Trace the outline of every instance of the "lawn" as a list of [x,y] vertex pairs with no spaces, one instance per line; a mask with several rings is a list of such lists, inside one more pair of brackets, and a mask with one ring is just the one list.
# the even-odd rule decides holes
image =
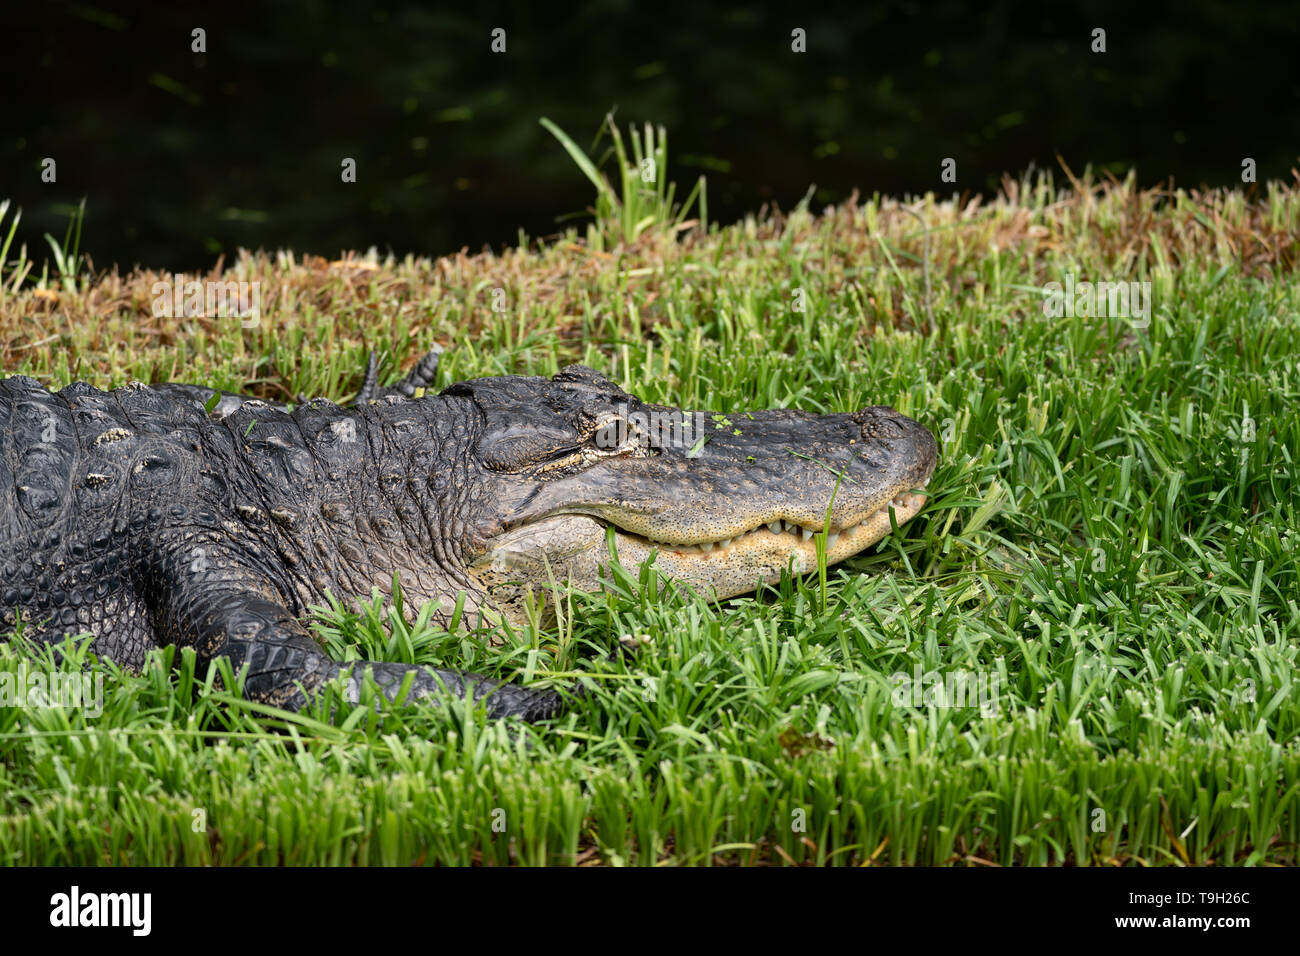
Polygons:
[[[443,632],[409,609],[375,600],[367,615],[322,607],[313,627],[335,656],[465,667],[522,682],[585,680],[593,692],[549,724],[490,723],[468,706],[350,707],[329,695],[304,714],[271,713],[195,672],[192,654],[166,650],[139,676],[102,664],[103,712],[0,707],[0,862],[66,864],[1078,864],[1296,864],[1300,829],[1300,588],[1300,188],[1272,185],[1245,193],[1200,193],[1066,175],[1007,181],[997,201],[863,197],[830,209],[767,210],[706,231],[647,194],[648,213],[606,194],[594,225],[500,252],[400,260],[356,253],[333,261],[286,252],[245,254],[206,275],[261,282],[263,315],[254,329],[230,318],[153,316],[153,272],[94,274],[40,267],[9,247],[0,307],[2,367],[52,384],[183,380],[286,399],[302,393],[348,399],[373,348],[390,381],[433,344],[447,347],[438,385],[490,374],[547,374],[581,360],[647,400],[723,412],[782,406],[832,413],[887,403],[931,428],[942,448],[925,511],[875,548],[825,572],[723,603],[657,584],[653,568],[614,569],[604,592],[561,594],[556,618],[504,633],[501,649],[464,621]],[[1082,316],[1045,308],[1044,287],[1070,281],[1149,282],[1149,318]],[[85,649],[62,663],[16,640],[0,646],[0,672],[78,670]],[[635,655],[607,661],[622,634],[644,638]],[[965,679],[985,692],[976,705],[948,694]]]

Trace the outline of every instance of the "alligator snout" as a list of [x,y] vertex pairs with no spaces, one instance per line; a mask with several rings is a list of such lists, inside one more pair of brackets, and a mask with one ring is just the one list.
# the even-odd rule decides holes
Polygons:
[[868,458],[869,463],[877,466],[890,462],[902,465],[904,470],[918,486],[928,480],[937,462],[938,446],[933,434],[918,422],[887,406],[873,406],[854,414],[852,419],[860,424],[862,438],[869,444],[879,443],[881,453]]

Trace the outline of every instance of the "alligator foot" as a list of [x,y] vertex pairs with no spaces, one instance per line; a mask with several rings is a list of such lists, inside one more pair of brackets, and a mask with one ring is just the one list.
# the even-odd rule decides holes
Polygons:
[[363,377],[363,382],[351,404],[353,406],[363,406],[391,396],[406,398],[414,398],[419,389],[427,389],[432,387],[436,379],[442,348],[434,346],[415,366],[408,374],[392,386],[379,386],[378,381],[378,359],[374,350],[369,353],[366,370]]
[[[349,405],[353,407],[365,406],[389,397],[414,398],[420,389],[431,389],[436,380],[442,347],[433,347],[402,379],[390,386],[378,385],[378,354],[372,350],[369,354],[361,386]],[[154,384],[150,387],[169,397],[204,407],[214,420],[221,420],[231,415],[250,402],[259,403],[286,413],[290,410],[289,404],[192,384],[167,382]],[[297,404],[303,404],[311,400],[309,396],[299,394],[294,397]]]
[[359,702],[361,684],[358,670],[368,671],[388,699],[395,700],[406,675],[415,672],[408,699],[437,703],[440,698],[464,699],[470,695],[475,702],[484,701],[488,718],[516,717],[531,722],[556,717],[563,710],[563,697],[558,691],[542,688],[529,688],[461,672],[431,668],[419,668],[387,662],[357,663],[353,668],[348,684],[348,698],[351,703]]

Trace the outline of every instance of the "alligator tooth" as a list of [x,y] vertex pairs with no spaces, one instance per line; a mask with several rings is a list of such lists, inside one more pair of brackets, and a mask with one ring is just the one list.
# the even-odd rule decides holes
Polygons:
[[699,548],[703,551],[707,552],[713,550],[714,546],[713,542],[700,543]]
[[723,548],[729,547],[732,543],[733,539],[731,538],[722,540],[718,545]]
[[839,533],[831,533],[827,538],[827,547],[828,549],[836,545],[839,535]]
[[781,534],[783,529],[781,520],[778,520],[767,523],[767,528],[769,532],[775,535],[777,534]]
[[806,541],[810,540],[813,536],[814,532],[806,528],[801,528],[800,531],[801,531],[802,539]]

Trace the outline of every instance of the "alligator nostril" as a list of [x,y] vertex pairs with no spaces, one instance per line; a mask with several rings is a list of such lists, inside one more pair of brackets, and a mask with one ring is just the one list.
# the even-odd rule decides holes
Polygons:
[[875,407],[865,410],[858,416],[861,426],[863,437],[869,439],[895,440],[904,437],[906,433],[897,413],[886,407]]

